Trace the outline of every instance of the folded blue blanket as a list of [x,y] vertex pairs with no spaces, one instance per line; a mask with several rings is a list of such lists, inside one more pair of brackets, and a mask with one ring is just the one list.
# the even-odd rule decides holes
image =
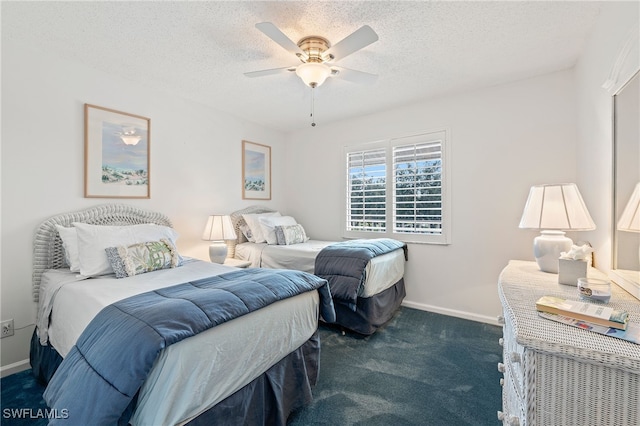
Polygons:
[[98,425],[113,425],[129,419],[121,416],[130,416],[130,405],[161,350],[174,343],[220,324],[284,299],[309,291],[319,290],[323,318],[335,319],[331,296],[325,280],[304,272],[285,270],[245,269],[137,295],[120,301],[106,307],[91,321],[52,378],[44,394],[44,398],[50,408],[68,413],[68,419],[53,419],[49,424]]
[[372,258],[403,248],[406,260],[407,256],[407,248],[405,243],[390,238],[380,238],[378,239],[368,239],[350,240],[332,244],[324,248],[316,257],[314,273],[318,276],[327,280],[333,297],[337,300],[345,303],[355,311],[358,294],[366,279],[366,265]]

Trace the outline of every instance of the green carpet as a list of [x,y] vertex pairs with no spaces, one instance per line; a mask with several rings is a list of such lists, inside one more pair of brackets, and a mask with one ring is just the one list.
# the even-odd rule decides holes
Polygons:
[[[402,307],[391,321],[373,335],[365,338],[325,326],[320,327],[322,349],[320,379],[314,391],[314,403],[292,414],[289,420],[290,426],[315,425],[395,425],[499,425],[496,415],[501,406],[501,389],[499,382],[501,375],[497,370],[497,364],[502,357],[498,340],[503,333],[499,327]],[[46,419],[10,419],[5,416],[7,409],[31,409],[31,414],[37,414],[37,410],[47,408],[41,396],[44,388],[26,371],[0,379],[2,398],[1,425],[46,425]]]

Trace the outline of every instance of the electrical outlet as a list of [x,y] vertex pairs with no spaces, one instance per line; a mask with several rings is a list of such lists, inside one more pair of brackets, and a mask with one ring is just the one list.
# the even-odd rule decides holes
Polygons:
[[0,324],[1,333],[1,337],[0,338],[8,337],[14,335],[14,324],[13,319],[9,319],[11,320],[2,321]]

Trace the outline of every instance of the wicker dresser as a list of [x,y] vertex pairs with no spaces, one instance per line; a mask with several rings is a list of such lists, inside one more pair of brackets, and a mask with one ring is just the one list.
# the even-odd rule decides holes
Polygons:
[[[538,317],[534,302],[544,294],[579,300],[575,287],[557,284],[558,275],[539,271],[535,262],[510,261],[499,277],[499,294],[503,307],[503,362],[497,366],[503,373],[503,408],[497,415],[504,425],[553,425],[636,426],[640,424],[640,345],[572,327]],[[640,302],[616,285],[612,285],[612,296],[609,306],[629,311],[632,322],[640,323]],[[596,278],[606,278],[601,272],[591,268],[587,275]]]

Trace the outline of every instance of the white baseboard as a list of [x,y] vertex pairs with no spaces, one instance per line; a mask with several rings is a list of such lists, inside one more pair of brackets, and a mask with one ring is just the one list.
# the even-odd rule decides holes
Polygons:
[[29,359],[26,359],[15,363],[0,367],[0,377],[4,377],[9,375],[23,371],[31,368]]
[[407,307],[430,312],[446,315],[489,324],[499,326],[501,326],[498,321],[497,317],[493,317],[482,315],[451,309],[430,305],[407,301],[403,301],[402,305]]

